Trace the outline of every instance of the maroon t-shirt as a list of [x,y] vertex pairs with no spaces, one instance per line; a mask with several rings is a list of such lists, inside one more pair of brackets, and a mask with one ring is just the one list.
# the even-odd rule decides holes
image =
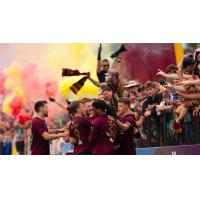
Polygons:
[[113,154],[113,146],[109,136],[108,135],[109,127],[108,123],[108,119],[106,115],[102,115],[95,118],[92,123],[92,128],[91,133],[89,138],[89,142],[92,146],[92,154],[95,155],[108,155]]
[[31,149],[32,155],[50,155],[50,152],[49,141],[45,140],[42,136],[42,135],[44,132],[48,132],[48,129],[45,120],[43,120],[37,117],[35,117],[32,122],[32,129],[31,127],[32,133],[32,144]]
[[127,131],[119,130],[119,139],[120,147],[118,151],[118,154],[123,155],[135,155],[136,153],[135,142],[134,144],[133,135],[134,127],[136,126],[134,116],[130,114],[127,115],[122,117],[120,120],[123,123],[128,123],[130,126],[128,130]]
[[91,124],[87,117],[80,117],[76,116],[72,121],[70,125],[70,131],[69,135],[70,137],[74,137],[76,141],[74,145],[74,152],[75,154],[86,153],[91,153],[91,146],[89,145],[89,141],[88,141],[91,129]]

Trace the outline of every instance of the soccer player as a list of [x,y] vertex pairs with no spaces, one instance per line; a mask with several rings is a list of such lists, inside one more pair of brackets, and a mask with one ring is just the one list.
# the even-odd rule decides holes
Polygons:
[[89,118],[84,116],[84,104],[79,101],[76,101],[72,102],[69,108],[69,113],[71,114],[72,118],[70,125],[69,132],[70,139],[70,143],[74,145],[74,153],[78,155],[90,155],[91,153],[91,147],[89,144],[89,137],[91,129],[91,124]]
[[113,154],[113,145],[111,139],[109,135],[109,124],[108,117],[106,113],[107,105],[105,101],[101,100],[96,100],[92,103],[94,115],[97,117],[92,121],[92,128],[89,139],[89,142],[92,146],[92,154],[95,155],[109,155]]
[[65,132],[65,128],[61,129],[48,130],[48,129],[47,125],[45,121],[45,117],[48,117],[48,109],[47,102],[45,101],[39,101],[35,103],[34,108],[37,114],[36,118],[35,116],[32,122],[32,139],[31,154],[34,155],[48,155],[50,154],[50,150],[49,141],[57,139],[61,137],[63,137],[67,136],[67,133]]

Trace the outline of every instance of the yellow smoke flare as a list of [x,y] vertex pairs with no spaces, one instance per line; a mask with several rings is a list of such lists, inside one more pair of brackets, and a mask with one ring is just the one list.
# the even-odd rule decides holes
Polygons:
[[70,77],[62,78],[61,76],[62,68],[78,69],[81,72],[90,72],[92,77],[97,80],[96,73],[97,60],[96,59],[96,54],[93,53],[89,45],[85,44],[80,44],[77,43],[73,44],[60,44],[56,45],[52,44],[48,46],[48,59],[46,60],[50,61],[48,65],[45,66],[49,66],[48,71],[51,71],[52,74],[54,74],[54,77],[58,76],[59,84],[58,82],[59,91],[64,98],[68,98],[71,100],[75,100],[80,99],[86,97],[96,97],[98,93],[99,89],[95,86],[89,81],[86,81],[83,87],[78,93],[78,95],[74,95],[69,88],[73,84],[82,78],[81,76]]
[[12,103],[13,98],[17,96],[21,98],[20,99],[23,101],[21,102],[25,102],[26,100],[26,98],[23,91],[20,87],[16,87],[11,95],[7,96],[6,97],[4,100],[2,105],[3,111],[4,112],[9,115],[13,114],[12,113],[12,110],[10,106],[11,101]]
[[[90,72],[92,78],[97,79],[96,75],[97,59],[97,49],[100,44],[92,44],[68,43],[66,44],[19,44],[17,47],[17,54],[15,58],[11,64],[4,72],[6,77],[5,87],[14,95],[23,97],[23,99],[27,99],[23,96],[29,94],[30,92],[27,93],[27,85],[30,81],[26,83],[26,77],[24,77],[24,71],[28,65],[32,64],[36,66],[37,70],[35,72],[33,69],[33,74],[30,73],[30,80],[33,76],[37,82],[35,84],[40,88],[42,93],[43,83],[39,84],[43,79],[45,83],[46,79],[57,82],[58,86],[58,90],[64,98],[69,98],[72,100],[79,99],[85,97],[96,97],[98,93],[99,89],[95,86],[88,80],[86,81],[84,86],[78,93],[78,95],[74,95],[69,88],[73,84],[82,78],[82,76],[62,78],[61,74],[62,72],[62,68],[66,68],[77,69],[81,72]],[[33,91],[32,99],[37,96]],[[18,90],[21,92],[15,92]],[[8,107],[6,111],[9,111]]]
[[26,96],[24,94],[24,90],[23,92],[22,88],[18,87],[16,87],[13,92],[13,97],[16,96],[20,97],[22,101],[25,101],[26,100]]
[[12,90],[17,87],[21,87],[23,83],[22,82],[22,74],[23,70],[20,64],[16,62],[12,63],[8,68],[6,68],[4,72],[7,78],[6,77],[5,87],[8,89],[12,89]]
[[12,111],[10,107],[10,103],[12,100],[12,95],[8,96],[7,95],[5,99],[4,100],[2,106],[4,114],[5,112],[7,115],[11,115],[12,113]]
[[98,96],[99,88],[95,86],[88,80],[86,81],[84,85],[80,90],[76,96],[70,89],[71,84],[72,85],[80,79],[82,78],[81,76],[79,77],[67,77],[62,79],[59,83],[59,90],[62,95],[65,99],[74,100],[79,100],[86,97],[91,98]]

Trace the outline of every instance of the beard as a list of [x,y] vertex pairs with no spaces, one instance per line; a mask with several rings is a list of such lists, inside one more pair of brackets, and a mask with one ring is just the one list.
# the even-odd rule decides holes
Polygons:
[[48,117],[48,113],[44,113],[44,117]]

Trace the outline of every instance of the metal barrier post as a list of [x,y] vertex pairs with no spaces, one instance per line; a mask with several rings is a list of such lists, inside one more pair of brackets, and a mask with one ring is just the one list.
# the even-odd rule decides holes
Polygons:
[[197,128],[198,120],[198,118],[196,117],[194,117],[193,122],[192,126],[193,124],[193,136],[194,144],[197,144],[198,142],[198,133],[197,135],[198,131],[197,133],[198,126]]
[[164,112],[163,115],[163,130],[164,128],[163,133],[163,146],[166,146],[166,142],[167,138],[166,140],[167,136],[167,123],[166,116],[166,112]]
[[199,144],[200,142],[200,116],[198,116],[197,119],[197,123],[196,127],[197,131],[197,144]]
[[150,117],[149,117],[145,120],[147,120],[147,144],[149,148],[151,145],[151,138],[150,137],[151,133],[149,132],[151,132],[150,127]]

